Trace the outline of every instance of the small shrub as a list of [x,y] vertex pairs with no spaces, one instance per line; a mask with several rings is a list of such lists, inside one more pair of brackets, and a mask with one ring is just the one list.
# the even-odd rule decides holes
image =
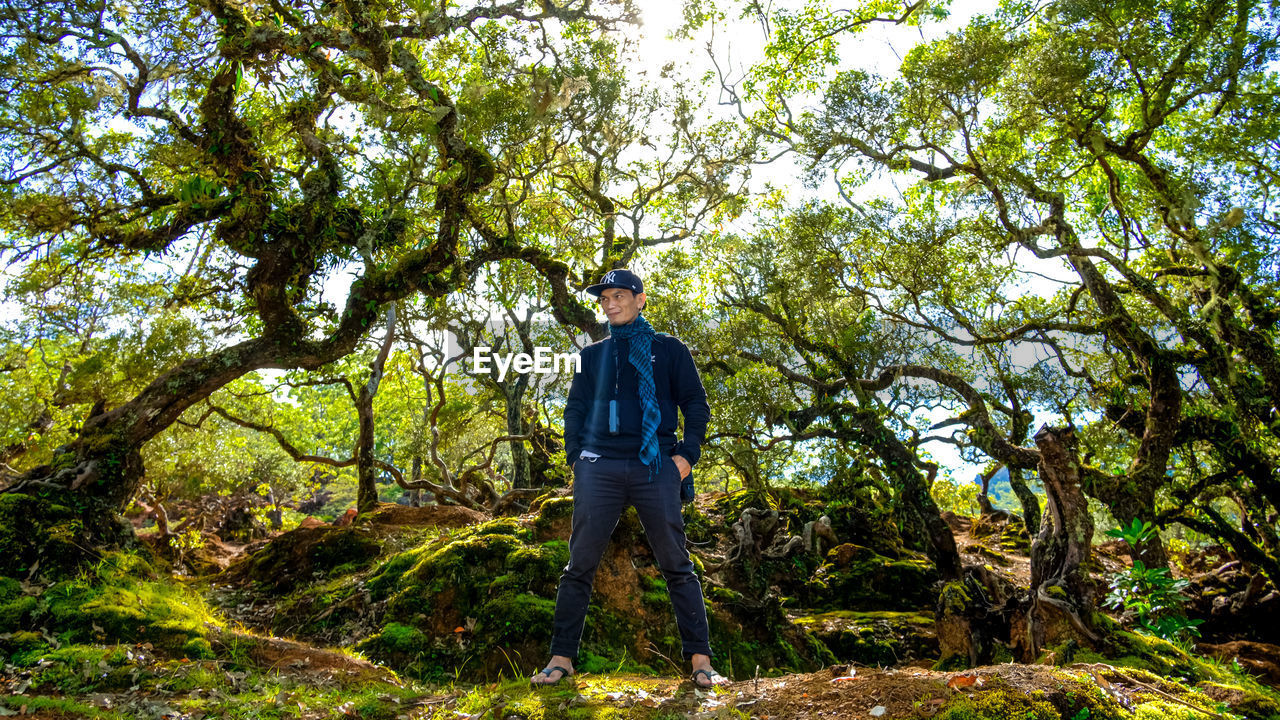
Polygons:
[[[1199,636],[1198,626],[1204,621],[1188,618],[1182,610],[1184,601],[1183,591],[1189,584],[1186,580],[1174,578],[1166,568],[1149,568],[1140,560],[1134,560],[1131,567],[1110,577],[1109,593],[1103,604],[1135,616],[1140,630],[1148,634],[1172,641],[1186,641]],[[1132,547],[1151,538],[1156,532],[1153,524],[1134,519],[1130,526],[1108,531],[1108,535],[1122,539]]]

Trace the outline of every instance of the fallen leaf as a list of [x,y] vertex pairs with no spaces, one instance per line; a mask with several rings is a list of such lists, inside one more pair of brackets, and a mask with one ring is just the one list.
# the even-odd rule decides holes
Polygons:
[[1100,673],[1093,669],[1089,669],[1090,673],[1099,687],[1108,692],[1112,692],[1114,690],[1114,686]]
[[925,717],[931,717],[939,711],[944,703],[943,699],[936,698],[921,704],[917,711]]
[[972,675],[955,675],[947,682],[947,687],[953,690],[975,686],[981,687],[983,683],[982,678]]
[[887,712],[887,708],[881,705],[877,705],[870,710],[870,714],[874,717],[878,717],[883,716]]

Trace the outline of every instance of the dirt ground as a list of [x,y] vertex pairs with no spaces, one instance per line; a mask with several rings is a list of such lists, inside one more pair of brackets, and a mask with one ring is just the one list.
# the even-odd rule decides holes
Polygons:
[[[911,667],[881,670],[838,666],[813,673],[740,681],[708,691],[698,690],[687,680],[581,675],[576,677],[573,696],[564,691],[534,691],[556,699],[545,706],[560,709],[577,706],[597,708],[650,708],[652,713],[697,718],[728,717],[731,709],[756,720],[842,718],[916,719],[933,717],[955,696],[999,692],[1020,696],[1063,691],[1064,687],[1078,681],[1077,690],[1095,685],[1122,705],[1129,706],[1162,691],[1127,676],[1124,671],[1104,665],[1081,665],[1060,669],[1044,666],[1005,664],[960,672],[941,672]],[[521,718],[526,715],[511,709],[494,717]],[[648,717],[650,713],[635,712],[635,716]]]

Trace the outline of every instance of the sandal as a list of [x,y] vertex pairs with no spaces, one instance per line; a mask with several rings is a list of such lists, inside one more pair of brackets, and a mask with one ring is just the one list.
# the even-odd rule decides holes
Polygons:
[[[702,669],[697,669],[691,674],[690,679],[697,688],[702,689],[709,689],[719,685],[728,684],[729,680],[714,670]],[[707,683],[703,684],[699,682],[698,677],[700,674],[705,676]]]
[[549,666],[538,673],[533,678],[537,678],[540,674],[550,678],[552,673],[558,671],[562,674],[555,679],[547,682],[537,682],[533,679],[530,680],[531,685],[535,687],[551,686],[556,685],[565,678],[574,674],[562,666]]

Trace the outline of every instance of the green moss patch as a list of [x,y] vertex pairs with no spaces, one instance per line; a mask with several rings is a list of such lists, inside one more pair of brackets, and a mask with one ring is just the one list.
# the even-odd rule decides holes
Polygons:
[[539,540],[560,539],[568,539],[573,509],[573,497],[567,496],[546,498],[540,503],[534,522],[535,535]]
[[937,601],[935,586],[939,579],[936,569],[926,556],[905,551],[900,559],[892,559],[878,554],[869,548],[846,544],[833,549],[827,554],[827,558],[805,585],[802,592],[802,600],[806,607],[821,609],[880,610],[910,610],[933,607]]
[[[533,533],[512,519],[503,518],[457,534],[451,540],[432,547],[420,548],[389,559],[366,584],[375,601],[386,602],[383,626],[360,644],[361,651],[420,677],[443,678],[463,668],[489,676],[509,667],[519,657],[541,657],[549,644],[556,587],[569,553],[565,540],[532,541]],[[543,502],[544,509],[556,502]]]
[[343,527],[300,527],[275,538],[259,551],[240,562],[227,574],[231,579],[243,578],[256,582],[278,593],[286,592],[319,576],[348,573],[366,566],[382,553],[382,546],[375,534],[366,524]]
[[73,642],[148,642],[173,651],[185,651],[192,640],[204,638],[221,624],[200,597],[183,585],[158,577],[146,562],[132,555],[119,553],[108,556],[97,565],[95,574],[55,584],[46,591],[44,599],[48,625],[57,629],[59,636]]
[[[946,705],[940,713],[934,716],[940,720],[1062,720],[1062,716],[1053,705],[1041,697],[1013,690],[999,690],[977,694],[971,697],[961,696]],[[1093,719],[1094,715],[1085,715],[1083,717]]]
[[830,611],[825,613],[797,617],[793,621],[825,645],[839,661],[872,666],[886,666],[902,664],[912,660],[936,657],[938,653],[938,642],[933,630],[934,621],[931,613]]
[[110,553],[95,566],[74,579],[61,581],[47,587],[23,586],[10,578],[0,579],[0,616],[7,624],[0,628],[0,648],[17,658],[69,643],[146,643],[175,654],[202,658],[208,654],[208,635],[217,631],[221,621],[213,615],[200,597],[185,586],[157,576],[148,563],[134,554]]
[[25,577],[35,571],[47,577],[60,578],[73,573],[92,558],[93,554],[84,549],[94,546],[79,515],[72,509],[35,496],[18,493],[0,494],[0,576]]

